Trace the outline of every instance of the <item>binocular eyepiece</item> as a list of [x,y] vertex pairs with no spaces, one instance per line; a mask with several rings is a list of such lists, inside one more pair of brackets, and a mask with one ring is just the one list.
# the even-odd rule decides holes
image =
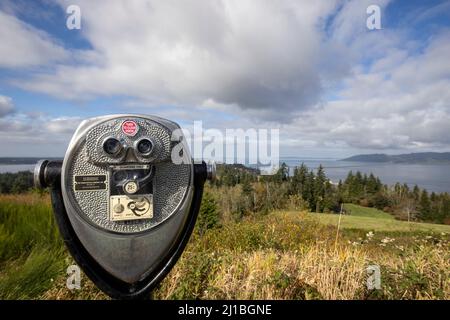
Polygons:
[[164,278],[179,258],[192,232],[200,205],[205,180],[214,178],[215,166],[193,162],[180,127],[174,122],[158,117],[126,114],[99,117],[86,120],[81,123],[70,142],[63,161],[40,160],[36,166],[34,174],[35,186],[41,188],[50,187],[53,208],[58,227],[69,251],[77,263],[98,287],[112,297],[129,299],[147,297],[152,289]]

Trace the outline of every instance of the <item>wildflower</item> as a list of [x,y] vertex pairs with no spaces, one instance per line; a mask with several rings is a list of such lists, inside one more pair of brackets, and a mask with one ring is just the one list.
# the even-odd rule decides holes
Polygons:
[[386,237],[382,239],[381,242],[381,243],[386,244],[390,243],[396,240],[393,238]]

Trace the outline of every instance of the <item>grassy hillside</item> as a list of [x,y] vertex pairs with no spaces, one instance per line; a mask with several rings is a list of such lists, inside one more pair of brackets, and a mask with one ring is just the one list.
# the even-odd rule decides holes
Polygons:
[[[347,211],[347,213],[343,215],[342,214],[340,227],[343,229],[359,229],[359,230],[391,232],[423,232],[440,233],[442,232],[450,234],[450,226],[446,225],[425,223],[409,222],[395,220],[393,216],[382,211],[372,208],[367,208],[351,204],[344,204]],[[320,223],[332,226],[338,226],[339,214],[310,213],[310,215],[316,218]],[[291,212],[289,213],[295,216],[296,212]]]
[[357,216],[374,218],[378,218],[394,220],[394,217],[390,214],[380,210],[373,208],[364,207],[357,205],[348,203],[343,205],[346,212],[346,215]]
[[[177,265],[154,293],[155,299],[381,299],[450,299],[450,273],[449,226],[444,226],[406,223],[383,217],[374,212],[348,215],[342,218],[340,231],[336,240],[337,215],[308,213],[293,211],[246,217],[239,223],[231,222],[223,223],[220,227],[208,230],[203,236],[195,232]],[[0,197],[0,299],[100,299],[107,298],[83,275],[81,289],[70,291],[65,286],[67,266],[73,263],[64,249],[55,229],[48,198],[35,195]],[[379,264],[382,274],[382,290],[368,290],[366,286],[366,267],[372,264]]]
[[[450,226],[435,224],[409,222],[395,220],[355,216],[349,216],[343,215],[341,219],[341,228],[348,229],[360,229],[370,231],[370,230],[379,231],[388,231],[411,232],[441,232],[450,233]],[[329,214],[315,213],[312,215],[317,215],[319,222],[330,225],[337,226],[339,217],[339,215]]]

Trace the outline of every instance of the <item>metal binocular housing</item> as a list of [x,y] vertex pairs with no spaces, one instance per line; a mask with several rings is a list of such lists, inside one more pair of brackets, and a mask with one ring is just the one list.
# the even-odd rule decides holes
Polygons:
[[72,137],[63,161],[40,160],[35,168],[34,177],[36,187],[50,189],[52,205],[59,230],[70,253],[87,276],[103,291],[113,298],[130,299],[149,297],[151,290],[167,275],[182,253],[192,232],[200,206],[205,181],[214,177],[215,167],[204,162],[194,163],[179,126],[174,122],[154,116],[122,114],[92,118],[82,122]]

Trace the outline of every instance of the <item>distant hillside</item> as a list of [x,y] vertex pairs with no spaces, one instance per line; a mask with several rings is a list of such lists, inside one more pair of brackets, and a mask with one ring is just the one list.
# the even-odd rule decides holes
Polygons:
[[395,155],[376,154],[357,155],[347,158],[340,160],[343,161],[366,162],[387,162],[398,163],[421,164],[446,163],[450,164],[450,152],[439,153],[437,152],[425,152],[423,153],[415,153]]
[[36,163],[41,159],[46,159],[50,160],[57,159],[61,159],[61,158],[41,157],[0,157],[0,164],[5,165],[31,165]]
[[254,168],[248,167],[242,164],[216,164],[217,175],[219,176],[228,171],[237,173],[241,172],[242,173],[246,173],[252,175],[258,175],[260,174],[259,170]]

